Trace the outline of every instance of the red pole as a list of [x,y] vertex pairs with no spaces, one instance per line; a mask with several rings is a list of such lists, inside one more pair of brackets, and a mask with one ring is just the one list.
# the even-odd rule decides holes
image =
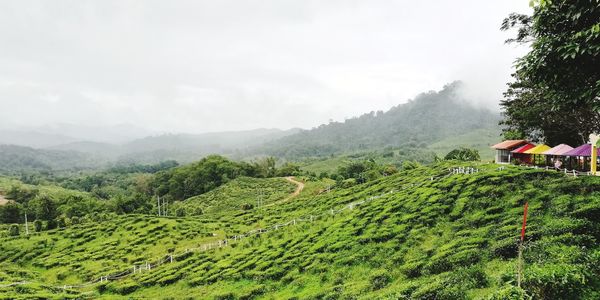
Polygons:
[[523,222],[522,226],[521,235],[521,242],[525,241],[524,240],[526,228],[527,215],[528,211],[528,202],[526,202],[524,208]]
[[523,222],[522,227],[521,234],[521,238],[518,249],[518,261],[517,280],[518,286],[520,289],[522,279],[523,261],[522,256],[524,239],[525,235],[527,217],[528,209],[528,202],[526,202],[524,208]]

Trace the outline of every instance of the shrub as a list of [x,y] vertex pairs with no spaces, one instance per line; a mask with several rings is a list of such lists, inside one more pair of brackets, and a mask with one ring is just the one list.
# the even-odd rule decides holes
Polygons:
[[16,224],[12,224],[9,228],[9,236],[18,236],[20,231],[19,226]]
[[371,288],[374,290],[378,290],[383,288],[388,285],[391,281],[391,279],[392,279],[387,270],[378,270],[371,275],[370,280]]
[[524,290],[520,288],[513,286],[509,286],[504,288],[499,289],[485,299],[488,300],[520,300],[531,299],[531,297],[527,296]]
[[48,220],[46,224],[46,229],[49,230],[57,228],[58,222],[57,224],[56,220],[52,219],[50,220]]
[[474,161],[478,161],[480,160],[480,156],[478,151],[477,150],[461,147],[462,148],[455,149],[451,151],[446,155],[444,159],[447,160]]
[[57,222],[57,226],[60,228],[64,228],[67,227],[67,223],[68,223],[66,218],[64,217],[60,217]]
[[178,217],[184,217],[185,215],[185,209],[182,207],[178,207],[175,212],[175,215]]
[[43,224],[41,220],[36,220],[33,222],[34,226],[34,230],[37,232],[41,232],[42,230]]
[[421,276],[422,272],[423,263],[419,262],[411,262],[413,263],[408,263],[403,265],[400,269],[403,274],[409,278],[415,278]]
[[524,289],[530,292],[535,299],[578,299],[582,289],[586,286],[587,280],[583,266],[571,264],[548,264],[546,265],[534,265],[525,269],[523,284]]
[[236,298],[234,293],[230,292],[228,292],[223,294],[217,295],[213,298],[216,300],[232,300]]

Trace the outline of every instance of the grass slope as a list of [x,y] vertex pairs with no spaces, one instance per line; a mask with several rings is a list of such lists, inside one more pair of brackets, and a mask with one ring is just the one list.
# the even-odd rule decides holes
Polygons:
[[285,198],[296,189],[296,185],[282,178],[262,178],[240,177],[229,182],[213,190],[203,194],[189,198],[182,202],[175,203],[174,208],[182,207],[186,211],[186,215],[217,214],[225,214],[233,211],[237,211],[241,210],[243,205],[250,205],[254,207],[258,205],[258,200],[263,206]]
[[[450,175],[431,181],[430,177],[448,175],[448,168],[458,164],[446,164],[403,171],[398,174],[359,186],[323,193],[324,182],[309,182],[300,197],[281,205],[247,211],[232,211],[225,216],[204,215],[200,218],[161,218],[138,216],[119,217],[28,237],[4,238],[0,247],[0,293],[7,298],[56,297],[128,298],[269,299],[521,299],[525,294],[537,299],[597,299],[599,287],[600,230],[597,221],[600,217],[600,178],[568,178],[559,173],[512,167],[500,171],[494,164],[477,165],[481,172],[470,175]],[[80,282],[119,268],[126,270],[134,263],[207,241],[225,238],[252,229],[285,222],[298,217],[319,214],[321,218],[232,243],[227,247],[207,252],[191,252],[155,269],[130,276],[118,281],[105,282],[87,288],[64,291],[47,286]],[[530,204],[529,227],[524,251],[525,273],[522,290],[516,287],[516,246],[525,200]],[[377,195],[382,196],[330,216],[329,210]],[[32,283],[11,287],[1,287],[3,283],[26,280]]]

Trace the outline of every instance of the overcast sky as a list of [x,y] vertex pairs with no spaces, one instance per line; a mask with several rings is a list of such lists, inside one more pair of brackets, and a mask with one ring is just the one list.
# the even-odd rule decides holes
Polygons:
[[495,108],[511,72],[513,63],[526,49],[502,43],[510,35],[499,31],[501,20],[511,12],[529,12],[528,0],[356,1],[219,0],[199,1],[26,1],[0,1],[0,127],[35,126],[58,123],[68,123],[98,126],[126,123],[162,132],[200,132],[262,128],[309,128],[332,120],[338,120],[375,110],[386,110],[427,90],[438,90],[451,81],[464,80],[470,87],[469,97]]

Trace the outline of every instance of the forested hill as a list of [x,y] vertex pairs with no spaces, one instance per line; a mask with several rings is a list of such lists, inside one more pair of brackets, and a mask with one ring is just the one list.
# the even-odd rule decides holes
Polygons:
[[0,174],[18,174],[29,171],[47,171],[74,170],[94,168],[101,166],[104,162],[100,161],[89,155],[80,152],[72,151],[57,151],[10,145],[0,145]]
[[477,108],[462,99],[458,92],[462,83],[456,82],[448,85],[438,92],[430,92],[421,94],[407,103],[396,106],[385,112],[373,112],[341,122],[334,122],[309,130],[305,130],[293,135],[268,143],[261,147],[256,151],[275,156],[291,158],[324,156],[352,151],[389,147],[413,149],[425,147],[432,143],[471,132],[478,129],[484,129],[497,130],[500,116],[488,110]]

